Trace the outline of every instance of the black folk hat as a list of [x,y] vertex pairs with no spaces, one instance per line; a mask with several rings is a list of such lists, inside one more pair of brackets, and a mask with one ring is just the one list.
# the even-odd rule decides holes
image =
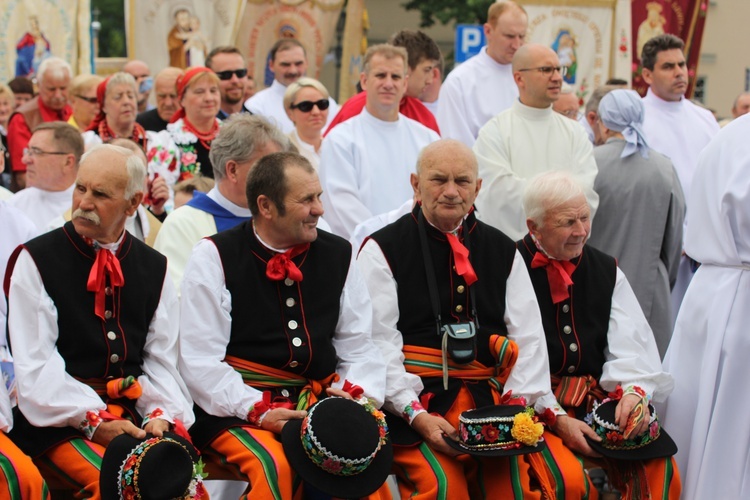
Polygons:
[[118,500],[126,498],[136,498],[140,500],[162,500],[207,498],[202,479],[202,467],[199,463],[198,453],[189,441],[173,433],[165,433],[163,439],[149,435],[144,439],[136,438],[128,434],[119,435],[110,442],[103,457],[100,475],[100,488],[102,500]]
[[548,447],[543,439],[544,425],[535,421],[533,409],[522,405],[493,405],[477,409],[465,411],[459,416],[459,442],[444,436],[445,441],[454,449],[474,456],[491,457],[511,456],[542,451]]
[[304,419],[291,420],[284,425],[281,435],[284,451],[291,466],[303,480],[322,492],[340,498],[357,498],[366,496],[376,491],[386,480],[390,472],[393,456],[392,446],[388,434],[384,414],[368,402],[337,397],[328,397],[313,405]]
[[676,454],[677,447],[673,440],[660,425],[654,407],[649,404],[650,418],[648,430],[640,435],[625,439],[622,431],[615,421],[615,409],[620,400],[616,399],[609,399],[599,404],[595,404],[592,412],[587,420],[598,436],[602,438],[602,442],[597,442],[586,436],[587,442],[595,451],[608,458],[624,460],[643,460],[666,457]]

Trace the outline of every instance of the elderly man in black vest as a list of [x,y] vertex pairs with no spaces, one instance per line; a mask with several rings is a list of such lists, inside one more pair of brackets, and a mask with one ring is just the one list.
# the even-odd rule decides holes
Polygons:
[[182,284],[181,351],[180,369],[196,403],[196,424],[190,432],[208,463],[222,465],[238,479],[249,482],[247,498],[289,499],[293,494],[293,474],[278,436],[287,421],[306,417],[305,410],[317,399],[330,395],[358,398],[368,396],[380,407],[384,397],[385,367],[371,340],[371,305],[366,286],[353,262],[351,245],[344,239],[316,228],[323,211],[320,198],[322,192],[317,174],[307,159],[295,153],[281,152],[266,155],[253,165],[247,177],[247,197],[252,219],[203,240],[196,245],[186,267]]
[[[555,436],[545,433],[551,451],[515,457],[470,458],[458,456],[443,438],[458,439],[458,421],[461,411],[501,403],[508,392],[551,416],[559,409],[549,387],[547,357],[539,311],[526,269],[513,241],[496,229],[476,220],[472,205],[481,186],[475,156],[467,146],[457,140],[442,140],[425,147],[420,154],[416,172],[410,179],[418,202],[412,212],[370,236],[357,257],[373,301],[373,337],[387,363],[386,408],[394,449],[394,463],[402,498],[508,498],[522,491],[525,498],[582,498],[587,490],[582,467]],[[466,344],[453,347],[445,332],[449,326],[475,332],[473,355],[459,357]]]
[[92,149],[82,158],[74,188],[72,221],[19,247],[11,258],[5,280],[9,303],[8,328],[18,384],[18,406],[14,413],[15,426],[10,435],[19,447],[37,461],[43,474],[53,474],[87,497],[99,498],[99,471],[104,450],[112,439],[123,432],[142,439],[148,432],[158,437],[169,430],[179,431],[194,421],[189,394],[177,371],[177,344],[178,300],[171,281],[167,278],[166,259],[124,230],[126,219],[135,212],[142,199],[146,170],[143,160],[127,148],[103,144]]
[[[553,391],[559,402],[568,412],[567,425],[554,428],[567,446],[577,453],[590,457],[600,457],[585,438],[602,441],[583,420],[594,404],[607,398],[619,399],[616,410],[617,423],[627,439],[651,432],[649,405],[650,400],[663,401],[673,388],[673,378],[663,370],[652,331],[626,278],[613,258],[585,244],[591,229],[590,209],[581,184],[567,172],[558,171],[541,174],[530,181],[523,198],[529,232],[517,245],[527,266],[540,308],[545,332]],[[679,498],[681,486],[674,459],[668,456],[652,460],[631,462],[616,468],[611,458],[605,463],[610,479],[626,498],[645,498],[665,492],[671,500]]]

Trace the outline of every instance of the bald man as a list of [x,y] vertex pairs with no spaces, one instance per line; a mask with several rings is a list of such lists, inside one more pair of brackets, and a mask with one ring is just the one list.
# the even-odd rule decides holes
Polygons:
[[575,176],[584,187],[593,215],[598,205],[598,197],[592,188],[597,172],[592,146],[583,128],[575,121],[553,111],[552,105],[560,96],[565,67],[560,64],[557,54],[547,46],[531,44],[518,48],[512,60],[513,77],[520,95],[510,108],[490,120],[480,131],[474,149],[479,165],[479,176],[484,179],[484,188],[477,197],[476,204],[479,219],[500,230],[516,241],[527,233],[526,222],[521,200],[528,179],[542,172],[553,170],[566,170]]
[[138,88],[138,95],[137,99],[138,107],[138,112],[140,113],[153,108],[148,102],[151,90],[154,84],[154,80],[150,75],[150,70],[148,66],[145,62],[138,60],[130,60],[123,66],[122,71],[130,74],[135,78]]
[[149,130],[157,132],[165,130],[172,117],[181,107],[177,94],[176,85],[176,80],[184,72],[180,68],[172,67],[167,67],[158,73],[154,81],[154,88],[156,96],[156,108],[139,113],[136,120],[145,130]]

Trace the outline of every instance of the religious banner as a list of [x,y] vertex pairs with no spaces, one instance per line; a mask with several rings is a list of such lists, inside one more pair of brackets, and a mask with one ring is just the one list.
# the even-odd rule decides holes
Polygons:
[[641,75],[642,69],[640,62],[640,58],[643,46],[651,38],[658,35],[669,33],[677,36],[685,42],[685,49],[689,78],[689,84],[686,96],[691,96],[693,91],[699,58],[702,39],[708,7],[708,0],[632,0],[632,35],[636,45],[632,57],[633,87],[644,95],[648,87]]
[[0,78],[6,82],[15,77],[20,76],[34,78],[38,67],[45,58],[52,56],[60,57],[70,63],[74,74],[91,72],[90,0],[4,0],[0,17]]
[[268,69],[269,51],[273,44],[281,38],[294,38],[300,41],[306,50],[308,62],[307,75],[319,79],[320,70],[334,40],[336,27],[341,10],[345,0],[247,0],[237,31],[235,43],[246,56],[248,67],[255,78],[259,89],[271,84],[273,77]]
[[339,77],[339,92],[337,98],[340,103],[344,102],[356,93],[356,87],[362,71],[364,54],[367,49],[367,32],[369,28],[369,20],[364,0],[348,0],[345,12],[346,17],[342,43],[343,47],[341,66]]
[[612,77],[629,79],[631,43],[629,33],[630,20],[627,0],[521,0],[522,4],[527,11],[529,20],[526,41],[550,46],[557,54],[561,64],[567,69],[563,81],[573,87],[582,106],[592,91]]
[[175,66],[181,68],[204,65],[206,56],[212,48],[221,45],[233,45],[236,32],[236,25],[243,12],[244,0],[214,0],[209,2],[200,0],[125,0],[126,28],[129,59],[140,59],[147,63],[154,74],[168,66]]

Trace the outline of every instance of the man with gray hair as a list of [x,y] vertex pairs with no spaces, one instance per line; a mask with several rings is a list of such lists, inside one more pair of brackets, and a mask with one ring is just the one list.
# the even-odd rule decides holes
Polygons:
[[245,194],[246,177],[252,165],[265,155],[275,152],[291,150],[288,137],[262,117],[245,114],[235,114],[225,121],[209,152],[216,184],[207,194],[195,192],[192,200],[169,215],[159,231],[154,248],[167,256],[170,274],[178,291],[182,280],[184,269],[194,245],[202,238],[233,227],[251,218]]
[[586,104],[584,114],[579,121],[586,131],[590,140],[595,147],[604,143],[598,128],[597,123],[599,117],[598,112],[598,107],[602,98],[607,94],[618,87],[614,85],[603,85],[598,87],[593,91]]
[[579,97],[576,95],[575,88],[567,83],[563,83],[559,98],[552,105],[554,111],[564,116],[573,120],[578,120],[580,105]]
[[142,200],[146,169],[144,162],[131,151],[111,144],[93,147],[82,159],[73,196],[73,220],[19,247],[11,257],[5,279],[8,302],[8,333],[12,344],[18,392],[18,406],[14,411],[14,427],[9,436],[26,454],[47,465],[41,474],[64,481],[87,497],[100,498],[99,477],[103,453],[112,439],[123,433],[142,439],[149,433],[161,438],[164,432],[193,425],[192,401],[177,370],[178,299],[167,273],[166,259],[124,230],[126,219],[133,214]]
[[591,246],[615,257],[630,283],[655,336],[660,355],[664,356],[671,337],[672,321],[670,291],[677,277],[682,245],[682,228],[685,211],[685,201],[681,185],[671,161],[659,153],[650,149],[641,131],[645,109],[636,91],[617,89],[604,96],[599,105],[597,126],[606,143],[593,149],[599,171],[594,186],[600,198],[596,228],[590,240]]
[[22,160],[23,151],[27,146],[32,134],[32,130],[42,122],[61,121],[67,122],[72,114],[72,109],[68,102],[68,87],[73,74],[70,65],[62,59],[55,57],[51,57],[44,60],[39,67],[37,80],[39,89],[39,95],[18,108],[9,120],[7,136],[12,168],[12,187],[14,191],[22,189],[26,186],[26,167]]

